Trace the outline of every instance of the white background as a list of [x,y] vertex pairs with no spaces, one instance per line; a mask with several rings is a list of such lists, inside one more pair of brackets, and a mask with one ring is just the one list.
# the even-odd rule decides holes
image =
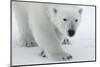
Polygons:
[[[1,0],[0,3],[0,67],[5,67],[9,66],[10,56],[10,1],[8,0]],[[99,25],[100,23],[99,24],[100,20],[100,12],[99,14],[100,10],[100,1],[98,0],[67,0],[69,1],[65,0],[49,0],[47,1],[50,2],[65,3],[69,3],[76,4],[74,3],[79,4],[92,4],[97,5],[97,11],[98,9],[97,14],[98,12],[97,17],[97,33],[98,31],[97,36],[97,62],[93,62],[83,63],[79,63],[67,64],[63,64],[49,65],[42,65],[39,67],[45,66],[45,67],[49,66],[47,67],[55,66],[53,67],[59,66],[59,67],[63,66],[64,67],[68,66],[71,67],[75,67],[75,66],[79,67],[82,66],[80,67],[84,66],[82,67],[86,66],[97,67],[98,66],[99,67],[100,61],[100,51],[99,53],[100,49],[100,40],[99,42],[100,38],[99,39],[100,35],[99,36],[100,32],[99,28],[100,30],[99,26],[100,27]],[[45,2],[46,1],[48,0],[46,0],[41,0]]]

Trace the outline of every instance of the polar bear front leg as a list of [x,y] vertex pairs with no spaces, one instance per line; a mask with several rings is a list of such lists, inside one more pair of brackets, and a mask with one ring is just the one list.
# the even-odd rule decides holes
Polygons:
[[[36,41],[39,45],[39,46],[43,48],[44,52],[42,52],[42,56],[45,57],[46,55],[48,59],[50,59],[58,61],[68,60],[72,58],[73,57],[69,54],[63,51],[63,49],[62,49],[60,44],[58,40],[55,35],[54,33],[53,35],[53,31],[49,31],[51,30],[47,31],[40,31],[39,33],[35,34],[34,33]],[[41,28],[40,28],[41,30],[43,29]],[[34,32],[36,32],[35,30]],[[52,33],[51,34],[51,32],[52,32]]]
[[28,20],[27,9],[26,11],[25,6],[20,3],[15,2],[12,4],[14,4],[13,8],[14,7],[15,18],[16,18],[19,31],[19,36],[17,40],[17,45],[21,46],[21,47],[25,46],[23,47],[28,47],[35,46],[36,43],[35,42],[33,38],[32,33],[29,27]]

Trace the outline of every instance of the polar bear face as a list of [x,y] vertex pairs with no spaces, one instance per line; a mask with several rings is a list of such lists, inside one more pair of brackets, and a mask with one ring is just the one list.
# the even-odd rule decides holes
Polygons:
[[80,22],[81,18],[82,9],[78,8],[80,7],[70,6],[65,7],[53,8],[54,13],[53,14],[55,15],[52,15],[53,21],[53,22],[60,32],[70,37],[74,36],[76,32],[78,26]]

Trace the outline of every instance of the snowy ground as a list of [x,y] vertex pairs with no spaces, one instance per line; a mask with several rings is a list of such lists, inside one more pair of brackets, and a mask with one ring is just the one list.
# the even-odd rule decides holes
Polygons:
[[[84,6],[83,8],[82,6],[83,12],[82,17],[82,21],[77,32],[77,33],[73,39],[71,39],[71,45],[67,45],[65,46],[64,44],[63,48],[65,51],[71,54],[72,54],[73,58],[71,60],[67,61],[62,61],[65,62],[69,62],[82,61],[95,60],[95,9],[94,7],[90,7]],[[16,19],[14,17],[14,13],[12,18],[13,20],[13,34],[12,49],[12,64],[15,65],[23,65],[32,64],[36,64],[51,63],[57,63],[60,61],[52,61],[46,58],[44,58],[40,56],[39,55],[41,51],[41,49],[37,47],[29,47],[31,48],[24,47],[20,47],[16,46],[16,44],[15,40],[17,37],[18,33],[15,31],[17,31],[16,24]]]

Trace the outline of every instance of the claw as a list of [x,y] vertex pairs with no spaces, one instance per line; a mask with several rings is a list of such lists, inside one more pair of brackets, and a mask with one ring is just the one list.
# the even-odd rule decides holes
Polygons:
[[73,58],[71,57],[73,56],[68,56],[67,58],[68,60]]
[[46,57],[46,54],[45,56],[44,51],[42,51],[40,55],[43,57]]
[[38,46],[36,42],[26,42],[25,46],[28,47],[33,47]]
[[62,43],[63,45],[67,45],[65,44],[69,45],[70,43],[68,39],[64,39]]

